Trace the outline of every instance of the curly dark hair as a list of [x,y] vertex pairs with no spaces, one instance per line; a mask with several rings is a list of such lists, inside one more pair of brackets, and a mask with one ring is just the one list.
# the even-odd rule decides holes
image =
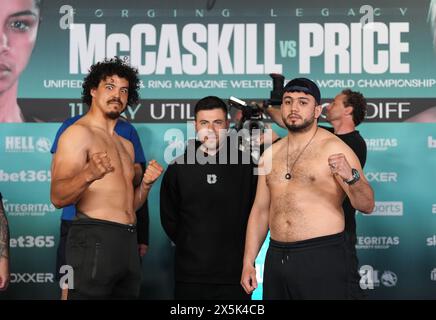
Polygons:
[[356,126],[357,126],[363,121],[366,114],[367,108],[367,104],[366,100],[363,95],[359,92],[350,90],[351,89],[346,89],[341,92],[341,93],[345,95],[346,99],[345,97],[344,103],[345,107],[349,106],[353,107],[353,121],[355,125]]
[[118,57],[115,57],[110,59],[106,58],[102,61],[90,66],[89,73],[85,78],[82,87],[83,88],[82,95],[82,101],[89,106],[91,106],[92,100],[91,89],[97,88],[100,82],[110,76],[117,75],[118,77],[126,79],[129,83],[127,104],[131,106],[137,105],[139,101],[139,90],[140,84],[138,76],[138,70],[130,66],[123,60]]

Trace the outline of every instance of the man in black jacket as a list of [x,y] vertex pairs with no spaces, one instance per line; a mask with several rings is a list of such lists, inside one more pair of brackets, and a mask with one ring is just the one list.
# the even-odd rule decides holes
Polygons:
[[168,236],[175,244],[175,299],[225,299],[248,300],[251,296],[245,293],[239,283],[241,274],[247,222],[256,191],[257,178],[253,171],[255,166],[249,153],[242,153],[227,133],[229,126],[226,104],[218,97],[210,96],[199,100],[195,107],[195,126],[199,141],[189,143],[185,153],[168,166],[162,181],[160,196],[161,221],[164,229]]

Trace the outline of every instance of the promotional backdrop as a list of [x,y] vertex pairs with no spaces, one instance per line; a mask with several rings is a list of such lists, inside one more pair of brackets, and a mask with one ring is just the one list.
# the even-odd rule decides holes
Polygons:
[[[64,3],[45,0],[42,6],[42,16],[35,48],[28,64],[19,81],[18,98],[26,123],[0,123],[0,191],[3,195],[11,233],[11,283],[7,292],[0,294],[0,299],[58,299],[59,287],[54,278],[56,250],[59,238],[60,212],[50,202],[50,148],[60,123],[67,118],[88,111],[80,101],[82,81],[90,65],[104,58],[116,55],[128,58],[139,70],[142,82],[140,105],[128,108],[124,115],[137,128],[147,159],[155,159],[166,166],[163,154],[193,135],[186,125],[193,120],[193,107],[199,98],[214,94],[226,100],[232,95],[247,101],[261,101],[268,98],[272,87],[270,72],[283,73],[287,80],[301,76],[311,78],[319,84],[324,104],[345,88],[361,91],[368,98],[368,113],[365,122],[358,127],[368,146],[368,158],[364,173],[376,192],[376,210],[371,216],[357,214],[358,239],[357,244],[363,285],[371,299],[436,299],[436,123],[411,123],[424,114],[424,119],[436,118],[436,57],[433,45],[432,15],[429,11],[431,1],[347,1],[346,5],[332,5],[319,0],[295,1],[280,0],[240,2],[224,0],[150,1],[76,1],[69,3],[75,14],[60,10]],[[174,248],[159,225],[159,180],[149,196],[150,220],[150,248],[143,260],[142,299],[171,299],[173,288],[173,262]],[[261,300],[263,265],[268,239],[257,258],[259,287],[252,296]],[[184,136],[167,134],[169,129],[180,129]],[[287,132],[274,126],[282,136]]]

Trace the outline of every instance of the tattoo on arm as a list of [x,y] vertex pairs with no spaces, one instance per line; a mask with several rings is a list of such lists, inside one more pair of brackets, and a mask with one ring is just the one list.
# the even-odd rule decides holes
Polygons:
[[0,258],[3,257],[8,258],[9,256],[9,232],[8,223],[3,205],[3,204],[0,197]]

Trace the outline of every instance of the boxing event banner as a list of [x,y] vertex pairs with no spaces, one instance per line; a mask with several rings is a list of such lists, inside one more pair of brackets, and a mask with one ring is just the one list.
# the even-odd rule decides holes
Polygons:
[[239,2],[226,0],[152,1],[107,1],[103,2],[76,0],[72,4],[63,6],[59,1],[44,1],[41,13],[41,21],[33,54],[19,82],[19,102],[27,121],[54,122],[87,111],[80,99],[81,85],[90,65],[106,57],[118,56],[127,58],[139,71],[141,78],[141,104],[126,110],[126,117],[135,123],[182,122],[193,118],[193,106],[197,99],[210,93],[226,99],[232,95],[244,99],[259,101],[268,98],[273,85],[269,73],[279,73],[290,79],[300,76],[308,77],[316,81],[321,88],[323,98],[330,99],[345,87],[360,91],[370,100],[367,121],[402,122],[433,106],[436,77],[434,73],[436,62],[430,1],[384,1],[380,3],[368,4],[363,1],[347,1],[347,5],[327,5],[322,1],[294,1],[272,0],[266,5],[264,1]]
[[[362,284],[371,299],[436,298],[436,196],[434,189],[436,178],[436,124],[428,122],[435,118],[436,55],[434,45],[434,15],[430,1],[384,1],[380,3],[353,1],[338,5],[308,0],[304,2],[278,0],[241,2],[231,1],[107,1],[78,1],[68,4],[57,1],[42,1],[40,23],[34,49],[18,81],[17,101],[27,123],[0,123],[0,186],[11,230],[11,283],[8,291],[0,294],[1,299],[57,299],[61,292],[54,277],[56,249],[59,242],[60,212],[50,202],[50,148],[59,125],[64,119],[87,111],[80,98],[82,81],[92,63],[116,55],[127,58],[139,71],[142,83],[140,105],[128,107],[124,115],[137,128],[147,159],[155,159],[166,166],[164,154],[173,141],[168,135],[168,129],[178,129],[183,134],[176,139],[185,140],[189,137],[186,122],[193,120],[193,107],[198,99],[207,95],[216,95],[226,99],[231,96],[252,102],[269,98],[272,83],[269,73],[283,73],[287,80],[301,76],[310,78],[318,83],[325,104],[345,87],[362,92],[369,99],[366,121],[358,127],[368,146],[368,156],[365,173],[376,194],[376,210],[371,216],[357,213],[357,246]],[[164,233],[159,218],[159,180],[149,196],[150,220],[150,248],[142,262],[143,272],[141,299],[171,299],[173,290],[173,266],[174,248]],[[252,298],[261,300],[263,268],[267,239],[256,261],[259,285]],[[275,130],[283,136],[287,132],[274,126]]]

